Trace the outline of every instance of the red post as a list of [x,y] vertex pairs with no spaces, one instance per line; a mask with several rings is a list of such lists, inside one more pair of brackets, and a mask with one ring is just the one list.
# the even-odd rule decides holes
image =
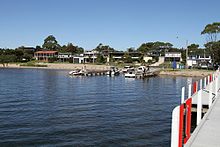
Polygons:
[[194,95],[197,91],[198,86],[198,82],[194,82],[193,85],[193,93]]
[[179,143],[178,147],[182,147],[183,143],[183,128],[184,114],[184,104],[181,104],[180,107],[179,123]]
[[190,137],[191,133],[191,110],[192,98],[188,98],[190,99],[187,99],[186,104],[186,124],[185,129],[186,127],[185,131],[186,137],[184,139],[184,144],[186,144],[186,143]]
[[212,82],[212,75],[210,75],[210,82]]

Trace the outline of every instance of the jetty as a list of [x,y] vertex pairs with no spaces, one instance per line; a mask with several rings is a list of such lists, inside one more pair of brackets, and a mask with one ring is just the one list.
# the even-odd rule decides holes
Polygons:
[[138,73],[138,71],[135,75],[135,78],[143,79],[144,78],[153,77],[158,75],[159,74],[159,70],[154,70],[156,71],[151,71],[143,73]]
[[71,74],[69,71],[69,75],[72,76],[99,76],[106,75],[108,71],[109,70],[79,70],[78,73],[74,74]]
[[[188,147],[215,147],[220,146],[220,100],[219,87],[218,89],[216,94],[213,90],[212,93],[213,93],[212,100],[213,101],[212,106],[208,109],[206,114],[204,116],[201,121],[192,134],[192,135],[189,140],[186,144],[185,146]],[[220,82],[218,77],[218,79],[216,79],[217,84],[218,83]],[[202,112],[205,113],[205,112],[206,111]],[[210,87],[209,88],[210,90]]]
[[[172,115],[172,121],[171,142],[171,147],[180,147],[184,146],[189,147],[215,147],[220,146],[220,114],[220,72],[216,71],[215,73],[210,75],[199,81],[194,82],[194,83],[182,88],[181,104],[174,109]],[[186,87],[188,91],[188,96],[185,96]]]

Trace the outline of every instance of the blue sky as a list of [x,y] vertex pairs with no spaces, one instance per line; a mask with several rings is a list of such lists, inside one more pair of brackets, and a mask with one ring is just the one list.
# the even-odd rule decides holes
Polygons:
[[220,21],[220,13],[219,11],[220,1],[218,0],[136,0],[0,0],[0,48],[14,48],[20,46],[31,46],[42,45],[45,38],[50,34],[54,35],[61,45],[67,44],[69,42],[82,47],[88,50],[95,48],[100,43],[106,44],[119,50],[125,50],[130,47],[139,47],[143,42],[158,41],[170,42],[176,47],[186,47],[186,39],[191,43],[196,43],[202,45],[206,42],[205,37],[200,35],[201,32],[205,26],[207,24]]

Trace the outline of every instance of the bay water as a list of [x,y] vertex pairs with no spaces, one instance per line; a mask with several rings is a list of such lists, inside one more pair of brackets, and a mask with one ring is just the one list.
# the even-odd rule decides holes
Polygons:
[[187,85],[187,81],[192,80],[191,78],[181,77],[156,77],[144,79],[126,79],[122,76],[112,77],[105,76],[83,77],[68,77],[68,71],[62,70],[36,69],[0,69],[0,146],[155,146],[170,146],[171,122],[172,109],[180,103],[181,87]]

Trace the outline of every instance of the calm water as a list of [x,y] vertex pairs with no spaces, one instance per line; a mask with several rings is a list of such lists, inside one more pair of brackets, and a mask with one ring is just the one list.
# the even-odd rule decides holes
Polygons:
[[67,74],[67,71],[53,70],[23,69],[0,69],[0,146],[63,146],[67,145],[76,146],[170,146],[171,111],[180,102],[180,93],[181,87],[187,83],[187,78],[176,77],[159,77],[142,80],[138,80],[126,79],[121,76],[117,77],[109,77],[105,76],[93,77],[70,78]]

